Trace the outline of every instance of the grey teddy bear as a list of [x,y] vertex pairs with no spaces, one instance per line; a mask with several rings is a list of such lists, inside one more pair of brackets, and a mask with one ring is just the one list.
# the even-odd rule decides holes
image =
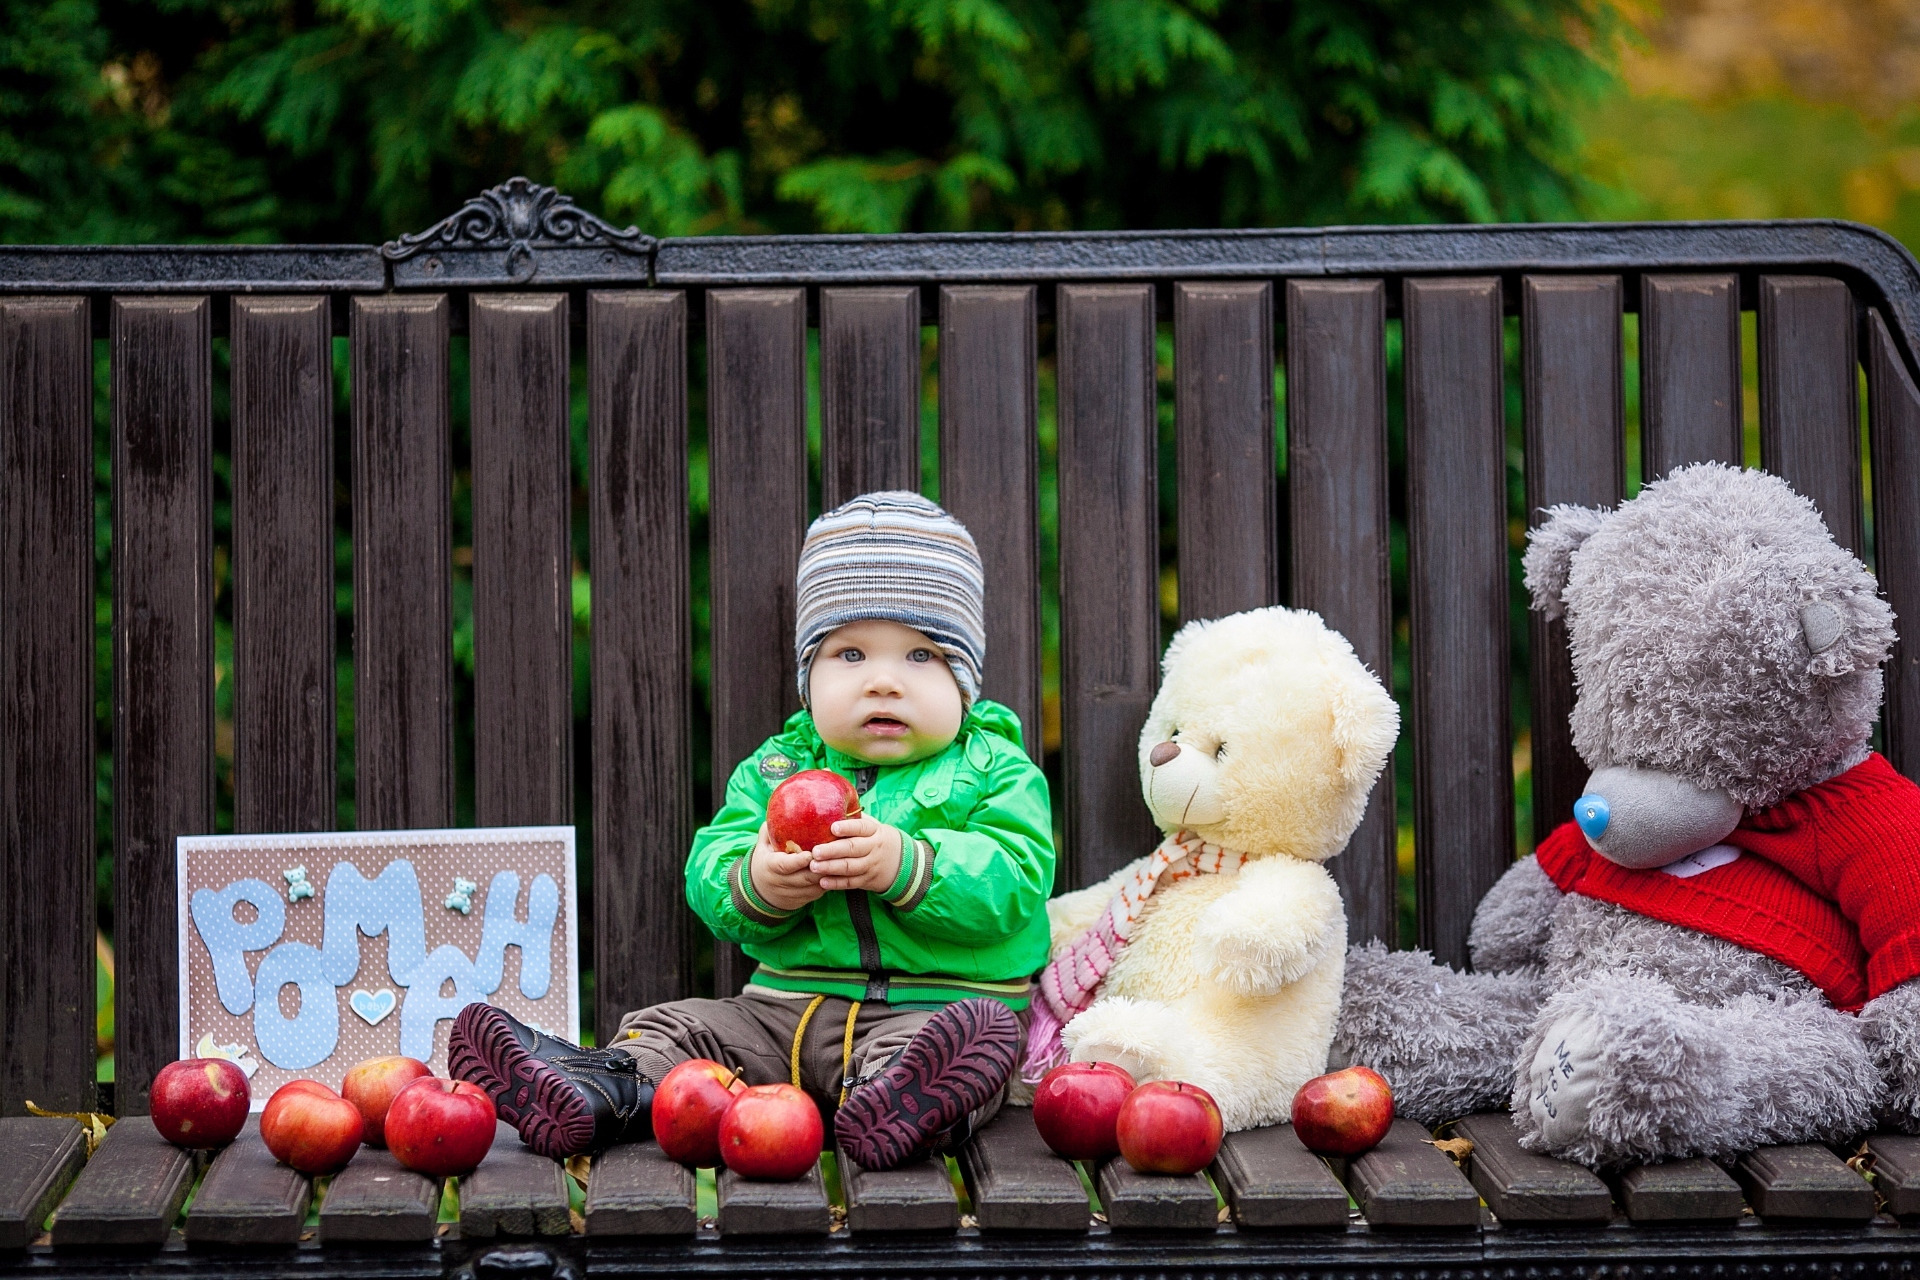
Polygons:
[[[1575,749],[1594,771],[1570,824],[1512,867],[1480,902],[1470,935],[1471,973],[1374,944],[1352,949],[1332,1061],[1371,1064],[1393,1082],[1399,1112],[1427,1124],[1510,1104],[1523,1146],[1603,1168],[1696,1155],[1724,1157],[1765,1144],[1840,1138],[1875,1126],[1920,1130],[1920,791],[1868,749],[1894,623],[1868,569],[1833,541],[1814,506],[1777,477],[1713,463],[1679,469],[1612,511],[1557,506],[1532,534],[1524,565],[1534,608],[1566,619],[1577,692],[1571,723]],[[1807,928],[1683,926],[1700,901],[1738,906],[1734,891],[1781,902]],[[1824,968],[1793,950],[1803,934],[1827,939]],[[1818,824],[1849,821],[1864,814],[1860,848]]]

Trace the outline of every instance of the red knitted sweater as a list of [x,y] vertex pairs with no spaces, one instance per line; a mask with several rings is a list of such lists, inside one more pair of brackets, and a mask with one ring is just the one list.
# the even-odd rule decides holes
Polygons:
[[1792,795],[1769,809],[1749,812],[1724,843],[1742,852],[1730,861],[1684,877],[1666,869],[1632,870],[1620,867],[1593,851],[1574,822],[1558,827],[1536,850],[1539,865],[1562,891],[1579,893],[1743,945],[1803,972],[1839,1008],[1851,1011],[1920,972],[1920,789],[1875,752],[1855,768]]

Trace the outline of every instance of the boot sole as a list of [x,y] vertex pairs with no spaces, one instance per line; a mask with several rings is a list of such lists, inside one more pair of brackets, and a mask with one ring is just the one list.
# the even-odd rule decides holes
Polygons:
[[972,999],[946,1006],[916,1033],[898,1062],[852,1092],[835,1116],[835,1130],[842,1148],[862,1169],[888,1170],[925,1156],[943,1132],[992,1099],[1011,1079],[1019,1044],[1019,1025],[1014,1013],[998,1001]]
[[559,1159],[590,1150],[595,1130],[593,1110],[566,1075],[531,1055],[521,1042],[503,1013],[488,1005],[476,1003],[467,1005],[456,1017],[449,1041],[449,1074],[480,1087],[492,1098],[499,1118],[513,1126],[527,1146],[541,1155]]

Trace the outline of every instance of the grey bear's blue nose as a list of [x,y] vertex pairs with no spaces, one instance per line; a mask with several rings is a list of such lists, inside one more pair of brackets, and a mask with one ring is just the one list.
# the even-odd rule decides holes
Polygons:
[[1589,840],[1598,840],[1603,836],[1609,826],[1611,815],[1608,803],[1602,795],[1588,793],[1579,798],[1574,804],[1574,819]]

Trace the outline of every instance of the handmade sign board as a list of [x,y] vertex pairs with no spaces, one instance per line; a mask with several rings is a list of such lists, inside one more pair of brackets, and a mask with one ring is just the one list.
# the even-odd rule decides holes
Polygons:
[[421,1059],[444,1077],[451,1020],[470,1001],[496,1004],[529,1025],[579,1043],[579,981],[574,829],[551,827],[181,837],[177,842],[179,942],[179,1056],[230,1058],[247,1071],[255,1111],[287,1080],[309,1077],[337,1089],[347,1069],[366,1058],[400,1054]]

